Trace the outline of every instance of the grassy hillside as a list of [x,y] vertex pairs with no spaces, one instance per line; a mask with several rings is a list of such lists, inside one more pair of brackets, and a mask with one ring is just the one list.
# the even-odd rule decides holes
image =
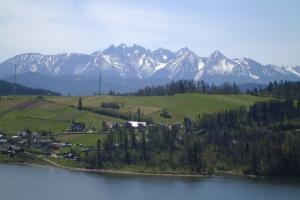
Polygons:
[[[5,130],[13,133],[24,128],[29,128],[36,131],[45,130],[50,130],[54,132],[60,132],[68,128],[69,124],[72,119],[86,123],[87,127],[92,126],[100,128],[103,120],[110,121],[122,121],[121,119],[113,118],[108,116],[96,114],[88,111],[80,111],[76,108],[72,108],[71,105],[77,106],[78,101],[78,97],[65,97],[53,96],[40,99],[36,96],[28,96],[8,97],[2,96],[0,102],[0,130]],[[128,113],[130,110],[133,114],[139,107],[145,115],[153,117],[155,122],[165,122],[169,123],[178,122],[182,122],[184,116],[188,116],[194,118],[200,114],[213,112],[240,106],[249,106],[255,102],[267,100],[269,98],[258,97],[247,95],[218,95],[196,94],[179,94],[181,95],[169,96],[135,97],[133,96],[124,97],[110,96],[89,96],[83,97],[83,106],[96,108],[100,107],[101,102],[117,102],[123,105],[117,112]],[[160,112],[165,107],[172,115],[172,119],[167,119],[160,116]]]
[[[198,94],[180,94],[172,96],[154,96],[144,97],[128,96],[124,97],[118,96],[89,96],[83,97],[83,107],[92,107],[97,108],[101,106],[101,102],[117,102],[124,106],[117,111],[127,113],[130,111],[135,113],[139,107],[145,115],[153,117],[155,122],[182,122],[184,116],[188,116],[194,118],[200,114],[213,112],[236,107],[243,106],[249,106],[258,101],[264,101],[269,99],[267,98],[259,97],[247,95],[220,95]],[[47,99],[61,104],[77,106],[78,102],[78,97],[48,97]],[[172,114],[172,119],[166,119],[160,116],[160,111],[165,108]]]
[[43,99],[39,99],[34,96],[20,96],[16,98],[12,97],[2,97],[0,103],[0,130],[5,130],[9,132],[9,133],[13,133],[24,128],[29,128],[33,130],[39,131],[44,130],[50,130],[54,132],[60,132],[64,130],[68,127],[71,120],[73,119],[77,121],[85,122],[87,126],[94,126],[100,128],[103,120],[114,121],[121,121],[121,120],[85,111],[80,111],[69,106],[51,102]]

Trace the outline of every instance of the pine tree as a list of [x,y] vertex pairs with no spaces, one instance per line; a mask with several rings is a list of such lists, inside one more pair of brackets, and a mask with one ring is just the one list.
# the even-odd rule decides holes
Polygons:
[[128,149],[128,138],[127,131],[125,131],[124,138],[124,147],[125,161],[126,164],[130,164],[130,157]]
[[173,127],[170,131],[169,140],[169,159],[170,165],[174,171],[175,169],[173,158],[173,147],[174,149],[173,141],[174,143],[173,138]]
[[142,135],[142,152],[143,160],[146,161],[147,161],[147,157],[146,146],[146,137],[144,132]]
[[83,98],[79,97],[78,106],[78,108],[81,112],[82,108],[82,99]]
[[103,163],[102,162],[101,144],[101,140],[99,139],[97,140],[96,149],[96,168],[102,168]]

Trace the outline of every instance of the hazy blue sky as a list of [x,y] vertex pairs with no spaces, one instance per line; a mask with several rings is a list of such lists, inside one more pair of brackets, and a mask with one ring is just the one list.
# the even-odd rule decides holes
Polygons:
[[109,0],[105,1],[81,0],[0,0],[0,62],[16,54],[28,52],[38,52],[48,54],[71,51],[75,52],[90,53],[96,50],[101,50],[112,44],[125,43],[129,45],[136,43],[150,49],[161,47],[167,48],[174,51],[186,46],[201,56],[207,56],[217,49],[230,58],[239,57],[251,57],[264,64],[270,63],[280,65],[284,64],[295,65],[300,65],[300,0],[294,0],[205,0],[146,0],[142,1],[124,0]]

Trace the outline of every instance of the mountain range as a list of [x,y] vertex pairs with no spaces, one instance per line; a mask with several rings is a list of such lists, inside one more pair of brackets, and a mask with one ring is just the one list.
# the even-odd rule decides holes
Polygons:
[[[300,79],[300,66],[278,66],[270,64],[264,65],[250,58],[236,58],[232,59],[228,58],[217,50],[207,57],[203,57],[199,56],[186,47],[174,52],[162,48],[152,51],[143,47],[138,45],[129,46],[122,44],[117,46],[113,45],[102,51],[96,51],[91,54],[69,53],[64,53],[52,55],[45,55],[38,53],[29,53],[17,55],[5,61],[0,64],[0,78],[10,80],[14,72],[14,67],[17,63],[17,71],[18,75],[35,74],[54,78],[67,76],[70,77],[76,77],[76,79],[90,79],[97,80],[100,73],[107,79],[117,80],[134,80],[137,82],[155,82],[155,80],[166,81],[184,79],[202,80],[210,83],[219,84],[226,81],[235,82],[239,84],[250,83],[265,84],[271,81],[288,80],[296,81]],[[21,84],[28,85],[26,81]],[[45,88],[49,90],[54,88]]]

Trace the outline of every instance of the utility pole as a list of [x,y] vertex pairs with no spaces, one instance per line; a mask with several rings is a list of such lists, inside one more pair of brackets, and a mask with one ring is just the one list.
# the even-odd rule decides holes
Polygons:
[[101,95],[101,73],[100,71],[99,80],[99,84],[98,91],[98,95]]
[[14,69],[15,67],[14,81],[14,94],[16,97],[17,93],[17,64],[15,64]]

